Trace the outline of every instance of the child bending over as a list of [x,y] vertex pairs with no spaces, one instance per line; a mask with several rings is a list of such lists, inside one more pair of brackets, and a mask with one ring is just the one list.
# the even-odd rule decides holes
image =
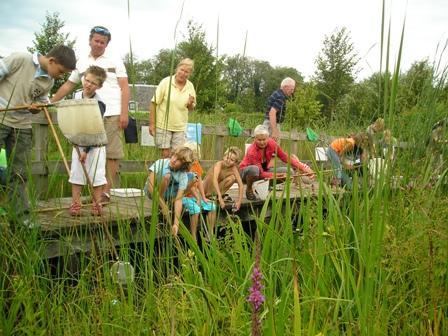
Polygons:
[[159,198],[159,205],[163,214],[170,223],[171,219],[167,202],[174,202],[174,218],[172,226],[172,234],[177,236],[179,228],[179,223],[182,213],[182,199],[187,188],[188,184],[188,177],[187,173],[189,170],[193,161],[193,153],[190,148],[180,147],[174,151],[170,158],[157,160],[148,168],[149,172],[148,179],[145,186],[145,190],[147,195],[151,200],[154,194]]

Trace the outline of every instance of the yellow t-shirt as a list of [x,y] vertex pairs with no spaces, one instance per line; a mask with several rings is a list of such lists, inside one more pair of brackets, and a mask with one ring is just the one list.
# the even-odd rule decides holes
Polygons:
[[[196,97],[195,89],[192,83],[188,79],[181,91],[176,85],[174,76],[170,76],[165,78],[160,82],[152,99],[152,102],[156,104],[156,127],[159,128],[174,132],[185,131],[188,120],[188,112],[187,103],[190,95]],[[170,84],[170,77],[171,79],[171,90],[169,90]]]

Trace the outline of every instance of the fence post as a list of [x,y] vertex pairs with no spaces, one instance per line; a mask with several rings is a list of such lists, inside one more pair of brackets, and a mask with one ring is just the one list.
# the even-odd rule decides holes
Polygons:
[[218,160],[217,161],[222,159],[222,156],[224,152],[224,141],[225,139],[223,135],[216,135],[215,138],[215,147],[214,160]]

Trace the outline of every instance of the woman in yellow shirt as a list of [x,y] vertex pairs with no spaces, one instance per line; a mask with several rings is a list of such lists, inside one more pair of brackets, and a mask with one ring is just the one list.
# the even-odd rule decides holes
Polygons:
[[193,60],[186,58],[179,62],[174,76],[169,76],[165,78],[160,82],[152,99],[150,105],[149,132],[155,139],[155,144],[162,152],[162,158],[170,158],[171,150],[183,145],[186,141],[185,137],[185,133],[188,121],[188,114],[193,111],[196,105],[196,93],[193,85],[188,79],[193,72],[194,64]]

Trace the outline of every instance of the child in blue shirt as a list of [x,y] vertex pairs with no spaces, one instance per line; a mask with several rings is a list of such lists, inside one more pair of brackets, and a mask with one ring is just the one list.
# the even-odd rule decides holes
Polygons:
[[175,150],[171,157],[167,159],[161,159],[154,162],[149,168],[149,174],[145,189],[148,197],[152,198],[154,193],[158,193],[160,207],[163,214],[169,220],[170,218],[168,206],[166,202],[169,201],[174,203],[174,219],[172,227],[172,232],[176,237],[179,227],[179,220],[182,214],[182,199],[187,188],[188,184],[188,172],[193,161],[193,153],[190,148],[182,147]]

